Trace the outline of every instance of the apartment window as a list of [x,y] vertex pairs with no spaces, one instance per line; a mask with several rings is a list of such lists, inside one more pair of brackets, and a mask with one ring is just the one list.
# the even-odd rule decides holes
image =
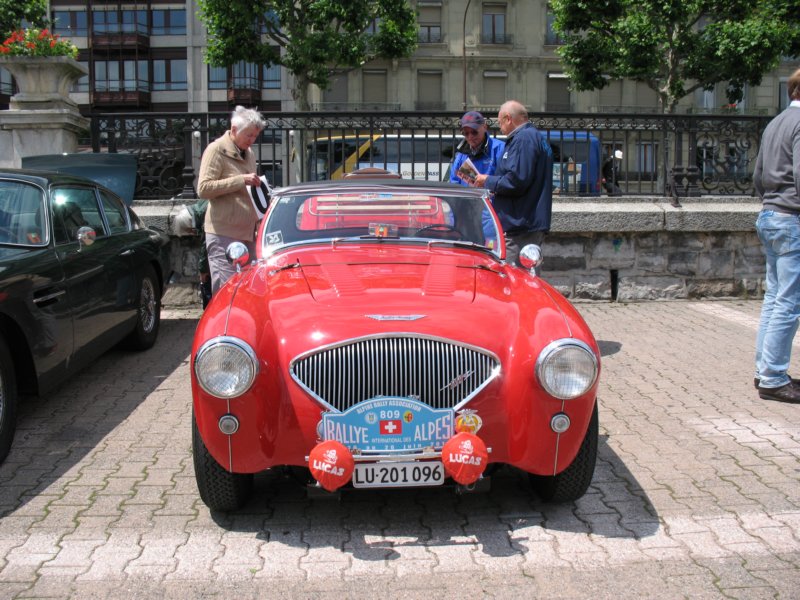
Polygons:
[[91,33],[147,33],[147,10],[134,10],[133,9],[120,11],[112,10],[96,10],[92,11],[93,24]]
[[55,10],[52,14],[53,25],[52,30],[55,34],[66,36],[86,36],[88,31],[87,24],[87,12],[84,10]]
[[622,106],[622,80],[610,80],[606,86],[599,90],[599,99],[600,109],[605,112],[612,111],[618,111]]
[[416,110],[427,110],[431,111],[444,109],[444,105],[442,91],[442,71],[436,71],[420,70],[417,74],[417,95]]
[[[89,89],[90,78],[88,74],[79,78],[72,86],[70,92],[88,92]],[[88,69],[89,65],[88,61],[77,61],[82,65]]]
[[329,88],[323,91],[322,98],[322,102],[325,104],[346,104],[348,100],[348,78],[346,73],[337,73],[332,75],[329,81]]
[[639,173],[643,175],[654,175],[656,171],[658,144],[649,142],[637,143],[637,151],[636,168]]
[[154,9],[152,12],[152,23],[151,34],[155,36],[168,35],[184,35],[186,32],[186,13],[185,9]]
[[483,76],[483,99],[482,104],[488,107],[495,107],[499,108],[505,101],[507,97],[506,90],[506,84],[508,76],[506,71],[496,71],[484,71]]
[[122,61],[94,61],[95,90],[100,91],[149,91],[148,64],[146,60],[126,60]]
[[778,112],[782,112],[784,110],[788,107],[790,101],[788,95],[788,84],[787,80],[780,80],[778,88]]
[[0,94],[4,94],[9,95],[13,94],[13,87],[11,74],[6,70],[0,66]]
[[418,6],[418,39],[419,43],[439,43],[442,41],[441,30],[441,6]]
[[186,59],[155,59],[153,62],[153,90],[187,90],[187,63]]
[[277,15],[274,11],[270,9],[265,12],[263,18],[260,23],[260,34],[267,34],[270,29],[270,25],[275,29],[279,29],[279,20]]
[[546,89],[546,110],[556,112],[567,112],[571,110],[571,98],[569,86],[569,81],[565,74],[561,73],[548,73]]
[[217,67],[209,66],[208,71],[209,89],[227,89],[228,82],[227,67]]
[[241,61],[233,65],[232,72],[232,76],[233,88],[244,89],[259,89],[258,74],[258,66],[252,63]]
[[388,98],[387,91],[387,74],[385,70],[363,70],[362,77],[363,101],[366,104],[377,104],[379,105],[387,103]]
[[546,24],[545,45],[559,45],[563,44],[563,40],[553,27],[555,16],[551,8],[548,7],[546,17]]
[[263,70],[262,85],[263,89],[280,89],[281,85],[281,72],[280,65],[271,65],[269,66],[263,66]]
[[511,37],[506,30],[506,6],[503,4],[483,4],[481,43],[488,44],[507,44],[511,43]]
[[366,28],[364,33],[369,35],[373,35],[377,33],[379,29],[380,19],[376,18]]

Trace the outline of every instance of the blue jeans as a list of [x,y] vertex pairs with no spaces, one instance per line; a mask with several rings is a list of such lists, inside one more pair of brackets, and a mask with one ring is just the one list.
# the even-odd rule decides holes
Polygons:
[[756,376],[760,378],[760,387],[771,388],[781,387],[791,381],[787,373],[790,363],[792,346],[800,315],[800,217],[763,209],[757,218],[756,229],[766,254],[766,287],[756,345]]

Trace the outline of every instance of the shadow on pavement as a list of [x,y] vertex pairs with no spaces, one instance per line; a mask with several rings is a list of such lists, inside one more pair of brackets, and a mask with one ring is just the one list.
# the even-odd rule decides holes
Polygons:
[[489,556],[512,556],[527,553],[530,539],[547,540],[551,531],[572,532],[604,537],[637,539],[654,535],[659,527],[658,517],[646,494],[622,461],[601,436],[594,479],[587,493],[576,502],[557,505],[543,503],[529,490],[526,473],[505,466],[493,474],[491,491],[458,495],[452,487],[422,489],[370,490],[345,490],[340,493],[310,497],[296,475],[287,471],[273,471],[257,476],[253,498],[245,508],[235,513],[212,513],[213,520],[225,530],[253,533],[259,538],[303,549],[330,548],[348,552],[358,559],[379,561],[401,559],[400,549],[406,547],[440,547],[462,545],[475,546],[478,551]]
[[602,340],[596,340],[602,357],[610,356],[617,353],[621,350],[622,346],[621,342]]
[[[196,319],[163,319],[158,340],[153,348],[143,352],[131,352],[114,348],[105,353],[92,365],[44,396],[26,396],[19,399],[17,428],[10,454],[0,466],[0,517],[7,515],[34,499],[88,456],[105,449],[101,442],[132,414],[147,397],[189,357]],[[81,469],[100,469],[112,473],[123,467],[121,463],[129,453],[112,450],[96,461],[89,460]],[[136,439],[114,440],[123,448],[136,443]],[[86,487],[88,495],[95,487]]]

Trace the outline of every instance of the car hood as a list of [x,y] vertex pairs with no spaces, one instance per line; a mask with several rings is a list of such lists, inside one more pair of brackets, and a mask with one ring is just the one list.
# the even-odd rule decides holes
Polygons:
[[[258,346],[267,339],[286,341],[284,349],[294,354],[322,344],[360,336],[393,332],[414,333],[447,337],[505,353],[511,339],[527,339],[537,331],[546,331],[550,339],[567,336],[570,329],[553,289],[541,280],[479,252],[405,251],[387,247],[387,251],[361,252],[347,251],[287,253],[278,261],[262,262],[242,274],[234,286],[226,286],[205,320],[212,329],[204,332],[208,337],[222,333],[211,323],[225,324],[227,334],[249,339]],[[228,295],[228,317],[220,320],[212,315],[219,310]]]

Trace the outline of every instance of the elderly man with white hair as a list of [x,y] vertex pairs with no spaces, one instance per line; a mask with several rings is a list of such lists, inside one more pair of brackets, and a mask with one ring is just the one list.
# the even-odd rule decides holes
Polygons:
[[202,156],[198,180],[198,193],[201,198],[208,199],[209,203],[204,222],[207,250],[212,283],[212,293],[216,293],[235,271],[234,267],[228,263],[225,254],[227,246],[234,241],[240,241],[248,247],[251,256],[255,256],[255,231],[259,218],[251,198],[248,186],[259,186],[261,182],[256,170],[256,159],[251,147],[267,124],[258,111],[237,105],[231,116],[230,129],[206,148]]

